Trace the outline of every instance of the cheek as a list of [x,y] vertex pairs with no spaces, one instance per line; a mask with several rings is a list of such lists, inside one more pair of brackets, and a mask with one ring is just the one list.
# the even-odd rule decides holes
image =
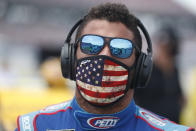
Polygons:
[[93,56],[91,55],[86,54],[81,51],[80,46],[78,46],[76,52],[76,58],[79,59],[86,57]]
[[130,67],[131,66],[134,64],[134,60],[132,59],[127,59],[122,61],[120,61]]
[[76,58],[78,59],[86,57],[86,54],[82,53],[82,50],[81,52],[79,45],[76,51]]
[[118,61],[120,61],[130,67],[131,66],[134,64],[136,58],[135,54],[135,52],[132,56],[126,59],[121,59],[117,58]]

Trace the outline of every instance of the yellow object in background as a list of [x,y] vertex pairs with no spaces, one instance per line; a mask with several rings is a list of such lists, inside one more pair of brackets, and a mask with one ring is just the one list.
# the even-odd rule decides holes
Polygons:
[[182,114],[181,119],[182,123],[186,125],[193,126],[191,127],[196,127],[196,67],[192,72],[190,81],[189,82],[190,86],[189,84],[190,88],[189,86],[190,90],[188,94],[187,103],[187,104]]
[[28,89],[28,90],[24,88],[14,88],[10,89],[0,89],[0,117],[5,127],[6,131],[14,131],[15,127],[16,129],[16,124],[18,115],[22,115],[30,112],[39,110],[49,105],[60,103],[64,101],[65,101],[69,100],[73,98],[73,91],[67,88],[61,89],[63,88],[55,89],[57,88],[35,89],[34,90]]
[[64,88],[64,86],[66,82],[66,81],[62,76],[60,61],[60,59],[56,57],[50,57],[44,61],[43,62],[40,67],[40,73],[43,78],[44,78],[48,85],[48,87],[53,88]]

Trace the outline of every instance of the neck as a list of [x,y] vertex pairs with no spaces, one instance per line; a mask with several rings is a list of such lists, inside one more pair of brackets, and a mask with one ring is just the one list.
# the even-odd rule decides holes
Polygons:
[[76,99],[81,108],[82,108],[89,113],[100,114],[111,114],[122,111],[124,109],[128,106],[130,102],[133,98],[134,91],[133,89],[129,89],[123,98],[122,98],[118,101],[112,104],[105,106],[101,107],[97,106],[95,106],[86,101],[81,95],[78,90],[77,88],[76,91]]

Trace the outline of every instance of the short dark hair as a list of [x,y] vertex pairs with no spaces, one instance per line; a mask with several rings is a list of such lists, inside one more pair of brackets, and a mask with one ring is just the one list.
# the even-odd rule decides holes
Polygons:
[[129,13],[129,11],[125,5],[117,3],[104,3],[106,4],[99,5],[95,7],[91,8],[91,9],[88,14],[84,17],[84,19],[82,23],[79,27],[76,34],[76,40],[79,38],[82,32],[82,31],[88,22],[95,19],[101,19],[106,20],[110,22],[120,22],[124,24],[127,28],[133,32],[134,36],[133,42],[136,43],[140,50],[141,50],[142,46],[142,39],[139,31],[137,27],[137,18],[133,15]]

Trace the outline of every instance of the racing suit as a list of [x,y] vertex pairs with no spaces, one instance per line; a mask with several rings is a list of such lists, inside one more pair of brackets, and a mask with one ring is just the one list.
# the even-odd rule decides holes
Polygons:
[[95,114],[89,113],[83,110],[78,104],[75,97],[72,101],[71,101],[58,104],[47,107],[45,109],[18,117],[17,124],[18,122],[18,128],[14,131],[85,131],[102,130],[104,129],[108,131],[193,131],[195,129],[184,126],[175,124],[167,119],[162,118],[150,112],[135,105],[134,100],[131,101],[127,108],[126,108],[120,112],[112,114]]

